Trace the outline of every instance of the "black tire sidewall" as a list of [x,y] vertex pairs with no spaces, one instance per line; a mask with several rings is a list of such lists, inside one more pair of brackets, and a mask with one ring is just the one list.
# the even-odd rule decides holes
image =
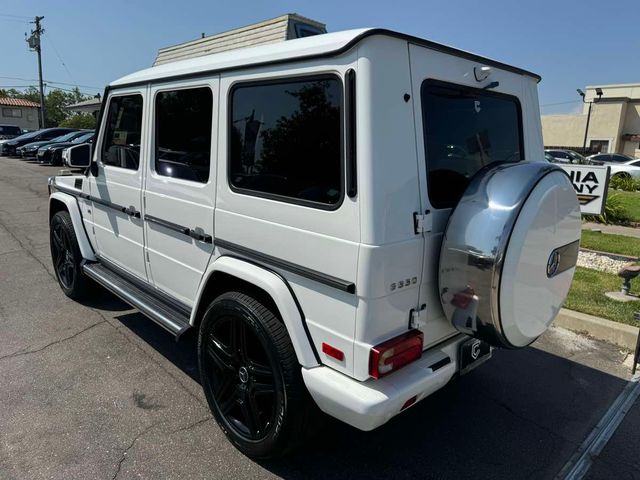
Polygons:
[[60,287],[66,295],[72,298],[77,298],[84,293],[84,278],[81,270],[82,266],[82,256],[80,251],[70,215],[67,211],[59,211],[53,215],[50,224],[50,245],[52,261],[54,261],[53,231],[55,226],[60,224],[68,238],[74,265],[74,276],[70,286],[66,287],[63,283],[60,278],[54,262],[54,271]]
[[[292,395],[286,372],[282,353],[276,345],[274,334],[268,322],[265,322],[264,313],[260,313],[258,308],[253,308],[244,301],[252,298],[234,291],[222,295],[212,302],[202,318],[198,341],[198,359],[202,385],[211,410],[220,427],[232,443],[243,453],[251,458],[266,459],[281,456],[290,449],[290,439],[293,428],[291,424],[296,422],[300,413],[296,407],[299,403],[299,395]],[[204,369],[206,336],[220,316],[237,316],[242,318],[258,337],[266,352],[274,372],[277,394],[277,401],[274,425],[262,440],[252,441],[237,434],[220,411],[212,392],[211,384]],[[294,368],[300,368],[296,361]]]

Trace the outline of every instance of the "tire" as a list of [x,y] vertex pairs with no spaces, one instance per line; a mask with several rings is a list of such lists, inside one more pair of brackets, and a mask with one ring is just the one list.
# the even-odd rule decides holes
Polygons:
[[621,172],[614,175],[612,176],[615,178],[623,179],[627,179],[631,177],[631,176],[629,173],[625,172]]
[[53,215],[50,224],[50,246],[55,275],[61,288],[66,295],[73,299],[80,299],[86,296],[90,282],[82,271],[82,256],[78,244],[77,239],[69,213],[66,211],[59,211]]
[[257,459],[266,459],[279,457],[288,453],[308,435],[319,411],[311,399],[302,380],[301,369],[285,326],[271,307],[248,295],[238,292],[228,292],[216,298],[209,306],[204,315],[200,326],[198,342],[198,358],[202,386],[213,415],[221,428],[233,445],[246,456]]

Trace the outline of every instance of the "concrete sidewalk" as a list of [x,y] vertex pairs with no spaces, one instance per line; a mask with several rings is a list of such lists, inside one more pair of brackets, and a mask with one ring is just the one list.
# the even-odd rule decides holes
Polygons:
[[602,233],[623,235],[627,236],[640,238],[640,228],[629,227],[616,225],[608,225],[590,222],[584,222],[582,225],[582,229],[589,229],[587,230],[596,229],[604,232]]

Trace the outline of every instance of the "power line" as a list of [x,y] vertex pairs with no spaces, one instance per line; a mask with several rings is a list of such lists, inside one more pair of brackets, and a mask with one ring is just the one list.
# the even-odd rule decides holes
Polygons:
[[[97,87],[85,85],[81,85],[73,83],[69,83],[53,81],[45,79],[44,81],[49,84],[53,84],[69,86],[74,87],[79,87],[97,90],[102,91],[104,87]],[[25,81],[38,81],[37,79],[17,77],[13,76],[0,76],[0,79],[18,80]]]
[[568,104],[573,103],[578,103],[582,101],[580,100],[571,100],[573,101],[568,101],[552,103],[548,104],[541,105],[541,107],[553,106],[558,105]]
[[31,20],[31,17],[24,16],[18,15],[6,14],[0,13],[0,17],[5,17],[17,19]]
[[63,60],[57,49],[53,43],[50,33],[48,38],[47,36],[47,40],[53,49],[60,62],[64,68],[68,75],[71,80],[74,81],[74,79],[69,70],[67,66]]

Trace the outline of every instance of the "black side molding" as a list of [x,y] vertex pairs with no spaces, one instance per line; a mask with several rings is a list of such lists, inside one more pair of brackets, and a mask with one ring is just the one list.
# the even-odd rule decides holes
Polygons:
[[188,227],[183,226],[157,217],[145,214],[144,216],[144,220],[161,226],[168,229],[182,234],[203,242],[211,244],[213,241],[212,236],[207,234],[201,233]]
[[354,283],[337,278],[275,257],[217,238],[215,239],[215,245],[226,250],[240,254],[254,260],[259,263],[263,263],[301,276],[351,294],[355,294],[356,288]]
[[141,218],[141,213],[130,207],[125,207],[121,205],[106,201],[96,197],[58,185],[54,182],[49,186],[56,190],[73,196],[85,199],[106,207],[126,214],[135,218]]

